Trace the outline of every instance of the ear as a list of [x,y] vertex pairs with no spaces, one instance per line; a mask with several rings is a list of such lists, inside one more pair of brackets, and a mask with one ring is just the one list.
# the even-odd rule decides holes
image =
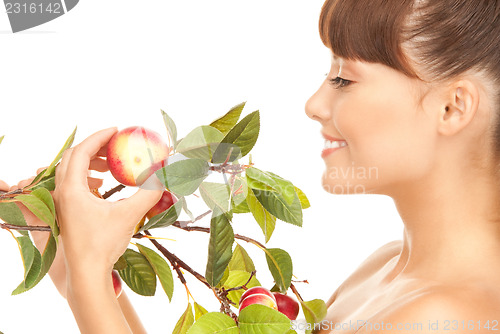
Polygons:
[[466,80],[455,81],[447,90],[447,93],[440,113],[439,126],[439,133],[443,135],[450,136],[459,132],[467,126],[473,119],[477,111],[479,105],[480,93],[478,88],[472,81]]

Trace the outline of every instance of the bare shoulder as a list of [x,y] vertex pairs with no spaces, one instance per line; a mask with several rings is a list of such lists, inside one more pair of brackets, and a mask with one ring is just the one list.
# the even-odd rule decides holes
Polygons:
[[341,290],[354,285],[361,281],[366,279],[366,277],[372,274],[384,266],[389,260],[393,258],[401,252],[403,241],[401,240],[395,240],[383,245],[377,249],[364,260],[355,270],[335,291],[326,303],[328,307],[335,301]]
[[402,249],[403,244],[403,240],[394,240],[382,246],[377,249],[362,262],[359,266],[356,271],[366,268],[374,268],[378,269],[382,266],[386,264],[388,260],[392,259],[392,258],[400,253]]
[[373,333],[416,332],[424,334],[431,333],[461,333],[465,334],[484,333],[489,333],[493,330],[500,330],[500,303],[497,295],[488,293],[487,289],[479,289],[467,287],[451,287],[441,286],[426,289],[414,295],[400,303],[395,303],[390,307],[379,312],[368,320],[364,327],[359,330],[359,334]]

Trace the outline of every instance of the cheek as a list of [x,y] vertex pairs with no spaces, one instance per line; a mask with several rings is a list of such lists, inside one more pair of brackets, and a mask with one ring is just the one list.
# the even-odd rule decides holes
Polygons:
[[367,94],[364,94],[365,98],[354,102],[346,103],[334,117],[337,128],[344,138],[349,142],[349,153],[352,165],[366,169],[377,168],[380,178],[408,177],[422,174],[428,167],[432,150],[432,134],[427,122],[414,106],[389,96],[381,94],[366,98]]

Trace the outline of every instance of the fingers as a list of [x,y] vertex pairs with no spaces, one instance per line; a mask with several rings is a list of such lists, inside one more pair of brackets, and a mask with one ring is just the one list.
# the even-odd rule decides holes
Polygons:
[[9,185],[5,182],[1,180],[0,181],[0,191],[9,191]]
[[155,190],[139,189],[135,194],[128,198],[124,200],[119,202],[119,206],[120,206],[129,213],[129,217],[131,217],[133,223],[132,227],[136,225],[137,223],[160,199],[162,194],[162,190]]
[[88,167],[92,170],[94,170],[100,172],[105,172],[109,170],[109,168],[106,160],[96,157],[90,161],[90,166]]
[[102,130],[95,133],[79,144],[74,148],[68,163],[67,169],[64,173],[64,178],[67,178],[69,182],[75,186],[87,187],[87,172],[90,166],[90,162],[102,147],[105,146],[112,136],[117,132],[117,128],[110,128],[108,129]]
[[103,180],[98,178],[96,178],[88,177],[87,180],[89,189],[96,189],[100,188],[103,184]]
[[107,146],[107,144],[105,145],[99,149],[99,150],[96,155],[96,156],[105,157],[106,157],[107,153],[108,144]]
[[69,148],[64,151],[64,152],[60,162],[56,168],[55,181],[56,186],[61,183],[65,176],[72,153],[73,149],[74,148]]
[[41,173],[41,172],[47,168],[49,167],[47,166],[48,167],[44,167],[37,169],[36,173],[37,175]]

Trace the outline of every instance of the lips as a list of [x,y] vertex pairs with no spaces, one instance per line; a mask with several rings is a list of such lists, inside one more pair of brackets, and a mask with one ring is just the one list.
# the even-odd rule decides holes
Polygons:
[[336,151],[341,149],[347,146],[347,142],[345,140],[338,138],[332,137],[323,133],[322,134],[325,139],[325,143],[324,148],[321,155],[323,159],[324,158],[329,155]]

